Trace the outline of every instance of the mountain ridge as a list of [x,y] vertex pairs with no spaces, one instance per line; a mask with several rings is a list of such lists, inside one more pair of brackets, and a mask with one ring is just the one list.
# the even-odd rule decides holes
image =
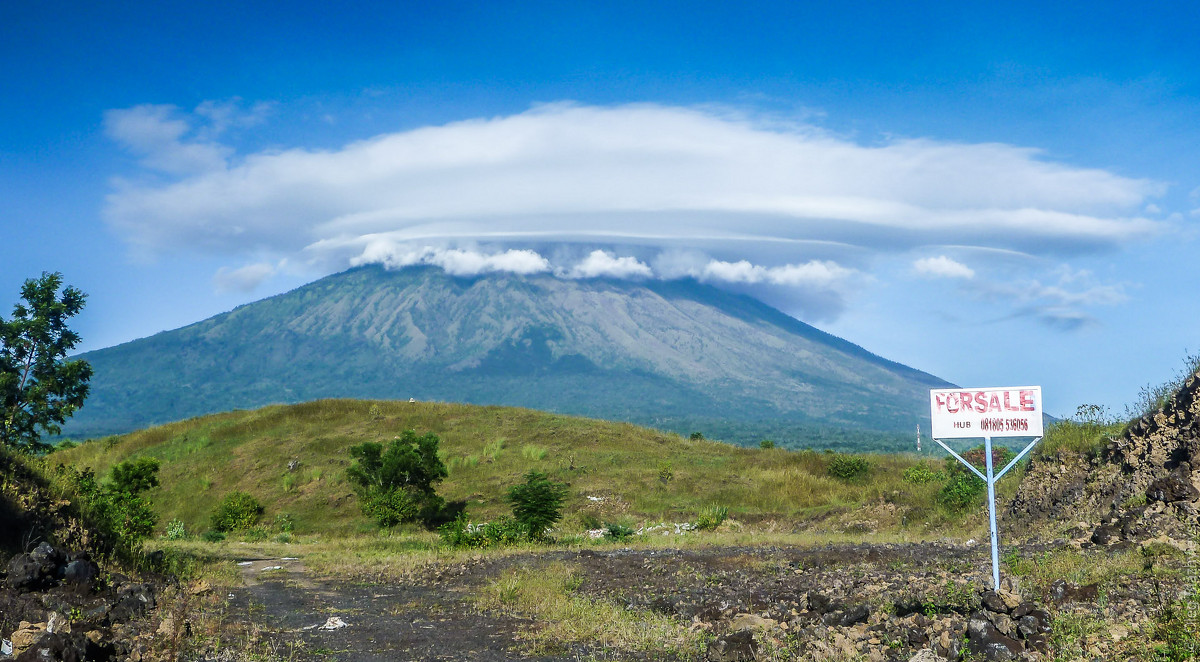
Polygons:
[[635,281],[602,278],[575,280],[546,275],[521,276],[508,273],[458,277],[429,266],[392,270],[369,265],[348,270],[180,328],[82,355],[96,368],[91,399],[63,433],[76,436],[108,434],[217,411],[328,397],[440,400],[517,406],[663,426],[680,432],[703,421],[735,421],[893,431],[906,430],[922,418],[927,388],[950,384],[806,324],[748,296],[727,292],[693,280]]

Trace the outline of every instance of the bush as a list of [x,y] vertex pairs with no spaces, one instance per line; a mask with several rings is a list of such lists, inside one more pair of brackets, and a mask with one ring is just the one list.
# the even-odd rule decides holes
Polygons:
[[151,457],[143,457],[123,462],[112,467],[110,479],[115,490],[132,494],[136,494],[159,485],[157,474],[160,465],[158,459]]
[[207,542],[214,543],[225,540],[226,536],[224,532],[213,529],[207,531],[202,535],[202,539]]
[[773,440],[765,439],[760,442],[759,447],[762,449],[767,450],[776,448],[776,444]]
[[355,487],[363,512],[381,526],[388,527],[420,519],[430,529],[449,518],[442,516],[443,500],[435,494],[435,486],[449,474],[447,468],[438,456],[439,439],[433,432],[417,437],[414,430],[406,430],[386,447],[376,442],[366,442],[349,449],[356,462],[347,470],[347,477]]
[[360,498],[360,506],[364,514],[382,527],[392,527],[404,522],[415,521],[420,510],[420,503],[418,497],[403,489],[396,489],[388,491],[377,491],[369,492]]
[[524,477],[526,481],[509,489],[507,499],[512,506],[514,517],[526,530],[530,539],[539,540],[544,538],[547,530],[561,519],[561,511],[568,489],[565,484],[550,481],[545,473],[530,470]]
[[904,481],[915,484],[926,484],[932,482],[944,480],[947,475],[941,471],[935,471],[926,464],[919,464],[908,468],[903,472],[902,477]]
[[228,532],[249,529],[257,523],[264,510],[261,504],[251,495],[245,492],[236,491],[227,495],[218,505],[211,516],[211,523],[214,529],[221,532]]
[[442,541],[453,547],[460,548],[464,547],[482,549],[490,547],[512,545],[529,539],[527,529],[523,524],[507,517],[502,517],[495,521],[472,526],[465,512],[461,512],[454,520],[439,527],[438,531]]
[[939,491],[937,497],[938,502],[951,509],[960,510],[980,504],[982,496],[986,491],[986,483],[964,468],[962,470],[953,472],[948,481]]
[[696,528],[700,530],[711,530],[716,528],[722,524],[728,517],[728,508],[714,504],[706,507],[701,510],[695,523]]
[[157,522],[157,518],[147,500],[138,495],[147,482],[157,485],[157,480],[154,474],[157,470],[157,462],[153,462],[153,469],[146,469],[141,481],[116,479],[130,463],[120,463],[113,468],[108,484],[101,486],[90,468],[80,471],[60,465],[58,470],[79,494],[85,509],[90,512],[92,519],[108,531],[116,538],[119,545],[127,550],[135,550],[143,540],[152,534]]
[[617,541],[622,541],[632,537],[635,533],[634,528],[617,523],[607,523],[605,526],[605,536]]
[[870,469],[870,464],[866,459],[852,455],[834,454],[830,459],[827,470],[829,475],[845,481],[850,481],[866,475]]
[[173,519],[167,524],[163,537],[168,540],[186,540],[188,537],[184,523],[178,519]]

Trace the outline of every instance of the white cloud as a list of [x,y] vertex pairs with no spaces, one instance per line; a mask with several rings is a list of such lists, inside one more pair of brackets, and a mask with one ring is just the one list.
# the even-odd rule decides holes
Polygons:
[[352,266],[368,264],[381,264],[389,268],[399,268],[415,265],[430,265],[440,267],[448,273],[458,276],[472,276],[490,272],[508,272],[526,275],[551,271],[550,262],[535,251],[510,249],[502,252],[488,253],[462,249],[441,249],[427,246],[418,248],[396,244],[386,240],[377,240],[369,244],[363,253],[349,261]]
[[594,250],[587,257],[573,267],[568,273],[572,278],[584,278],[607,277],[627,279],[632,278],[649,278],[654,275],[652,269],[646,264],[631,256],[616,257],[610,252],[602,250]]
[[758,123],[749,117],[706,110],[645,104],[609,107],[556,104],[512,116],[464,121],[378,136],[329,151],[298,149],[254,153],[225,166],[227,150],[211,143],[186,140],[187,125],[162,106],[110,111],[110,134],[146,154],[146,165],[189,175],[172,182],[127,184],[109,196],[106,217],[133,242],[151,249],[201,248],[222,252],[270,249],[287,254],[333,242],[362,249],[371,236],[406,242],[472,240],[619,242],[661,246],[674,242],[753,246],[780,242],[833,241],[880,250],[906,249],[929,243],[995,247],[1053,254],[1114,245],[1155,231],[1161,224],[1136,215],[1150,197],[1163,192],[1161,184],[1047,161],[1035,150],[1006,145],[904,140],[871,147],[828,135],[813,127]]
[[[1166,189],[1161,183],[1051,161],[1035,149],[995,143],[969,144],[920,139],[861,144],[802,122],[778,122],[728,110],[641,104],[603,107],[551,103],[511,116],[476,119],[385,134],[325,151],[300,147],[238,154],[221,140],[264,119],[272,108],[235,101],[202,104],[189,114],[171,106],[140,106],[106,113],[106,133],[139,157],[147,173],[119,180],[106,201],[105,218],[138,249],[150,254],[183,251],[292,259],[328,273],[352,264],[433,264],[459,276],[499,271],[590,277],[693,277],[745,292],[814,318],[834,318],[878,258],[947,248],[1042,260],[1113,248],[1164,230],[1169,222],[1141,216],[1160,213],[1152,200]],[[1121,290],[1032,282],[1041,294],[991,293],[1025,309],[1058,307],[1058,317],[1068,320],[1077,308],[1117,299]],[[972,268],[943,255],[914,261],[915,274],[966,280],[975,276]],[[220,283],[252,282],[255,271],[244,268],[217,275]],[[563,261],[551,245],[564,246],[582,260]]]
[[913,266],[916,272],[920,275],[939,278],[972,279],[976,275],[973,269],[944,255],[936,257],[922,258],[914,261]]
[[820,287],[825,288],[838,286],[857,272],[828,261],[812,261],[801,264],[791,264],[778,267],[768,267],[752,264],[745,260],[730,262],[711,260],[699,274],[701,280],[748,284],[764,283],[774,285]]
[[253,291],[264,281],[276,273],[276,267],[267,263],[255,263],[235,269],[224,267],[219,269],[213,278],[214,287],[218,293],[245,292]]
[[972,291],[978,296],[986,300],[1006,302],[1014,308],[1009,317],[1032,317],[1053,328],[1061,330],[1074,330],[1095,324],[1097,320],[1085,310],[1092,307],[1117,305],[1128,301],[1125,283],[1099,283],[1088,270],[1075,270],[1064,266],[1057,270],[1057,281],[1046,285],[1038,279],[1007,283],[982,284]]
[[227,159],[234,153],[231,148],[216,143],[184,138],[193,130],[188,121],[180,117],[177,108],[167,105],[142,105],[122,110],[111,110],[105,113],[104,126],[107,135],[141,157],[141,162],[144,167],[174,175],[191,175],[225,169]]

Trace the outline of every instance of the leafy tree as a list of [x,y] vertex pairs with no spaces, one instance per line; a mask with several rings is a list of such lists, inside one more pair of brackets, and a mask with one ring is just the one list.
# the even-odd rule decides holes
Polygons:
[[83,405],[93,369],[83,360],[65,361],[65,356],[79,343],[80,337],[67,327],[66,320],[82,311],[87,296],[75,287],[62,288],[62,274],[44,272],[40,278],[26,280],[21,291],[22,303],[15,304],[11,320],[0,319],[0,444],[28,452],[41,452],[50,447],[40,440],[43,433],[53,435],[61,431],[61,424]]
[[515,519],[524,527],[531,539],[540,540],[544,538],[546,530],[560,520],[562,507],[568,489],[565,484],[550,481],[545,473],[530,470],[524,477],[526,481],[509,489],[507,496],[512,508]]
[[356,487],[364,513],[385,527],[420,519],[428,526],[434,526],[444,520],[441,515],[445,503],[436,493],[435,488],[449,473],[438,455],[439,439],[433,432],[418,437],[414,430],[406,430],[386,447],[376,442],[368,442],[349,448],[355,462],[347,471],[347,477]]

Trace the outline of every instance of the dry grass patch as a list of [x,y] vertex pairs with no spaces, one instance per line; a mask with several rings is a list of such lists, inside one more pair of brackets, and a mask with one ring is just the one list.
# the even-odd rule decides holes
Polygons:
[[476,601],[481,609],[510,613],[535,620],[535,629],[526,635],[533,654],[562,654],[574,646],[598,646],[611,650],[672,655],[684,659],[698,659],[703,649],[703,637],[666,616],[652,612],[628,610],[607,602],[575,595],[582,581],[566,564],[555,563],[545,566],[510,570],[486,586]]

